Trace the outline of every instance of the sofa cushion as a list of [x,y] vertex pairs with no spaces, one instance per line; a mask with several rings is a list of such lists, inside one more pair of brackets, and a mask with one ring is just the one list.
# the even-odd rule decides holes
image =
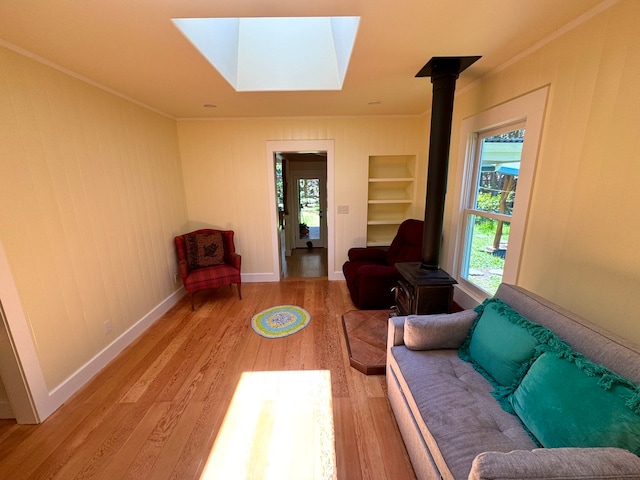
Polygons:
[[444,478],[467,478],[474,457],[486,450],[506,452],[518,449],[531,450],[537,446],[525,430],[517,417],[503,410],[491,395],[492,385],[469,364],[459,359],[455,350],[412,351],[403,346],[392,347],[388,359],[390,367],[386,373],[389,378],[396,377],[406,397],[414,418],[435,461],[441,472],[449,471],[451,476],[443,474]]
[[513,408],[525,425],[544,447],[620,447],[640,455],[640,416],[638,412],[639,389],[635,384],[588,360],[581,355],[568,348],[564,351],[543,353],[533,364],[510,399]]
[[409,349],[416,350],[444,349],[459,348],[465,339],[471,326],[478,314],[472,310],[467,310],[450,314],[418,315],[410,315],[406,317],[404,328],[404,343]]
[[203,268],[224,264],[224,248],[222,234],[218,232],[212,233],[199,233],[191,234],[186,236],[186,241],[187,259],[189,270],[193,270]]
[[478,317],[471,329],[467,339],[460,349],[460,357],[471,362],[484,374],[498,386],[510,387],[514,388],[525,373],[526,369],[536,356],[538,346],[556,338],[551,331],[530,321],[497,298],[492,298],[487,300],[476,309]]

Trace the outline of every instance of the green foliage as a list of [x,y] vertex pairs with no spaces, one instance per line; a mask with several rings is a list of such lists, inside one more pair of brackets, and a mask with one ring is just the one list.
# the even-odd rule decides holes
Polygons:
[[499,212],[500,196],[498,195],[493,195],[490,193],[479,193],[477,199],[477,209],[482,211],[495,212]]
[[320,215],[319,194],[320,183],[318,179],[299,179],[299,184],[298,184],[300,208],[299,217],[300,221],[311,227],[317,227],[320,223]]
[[278,206],[281,211],[285,211],[284,198],[284,189],[283,168],[282,161],[276,161],[275,166],[276,193],[277,201]]
[[523,129],[518,129],[514,130],[504,133],[496,135],[492,137],[486,139],[486,141],[489,141],[497,139],[524,139],[525,131],[524,127]]
[[304,206],[316,206],[319,201],[319,179],[299,179],[299,186],[300,204]]
[[[502,275],[497,273],[504,269],[505,260],[499,256],[492,254],[490,250],[492,246],[497,226],[497,221],[490,219],[480,217],[476,217],[473,232],[469,261],[469,270],[475,274],[468,276],[470,281],[491,294],[495,293],[502,279]],[[501,244],[507,244],[510,228],[510,223],[504,223],[501,239]]]

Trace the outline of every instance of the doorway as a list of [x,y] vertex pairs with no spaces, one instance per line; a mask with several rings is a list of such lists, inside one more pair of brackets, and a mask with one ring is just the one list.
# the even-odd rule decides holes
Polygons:
[[277,247],[274,258],[274,268],[278,273],[278,280],[296,277],[332,277],[328,266],[332,264],[333,250],[333,227],[331,215],[333,188],[332,180],[333,164],[333,140],[324,141],[295,141],[267,142],[267,152],[269,156],[270,168],[274,175],[273,183],[274,187],[273,217],[277,226],[274,235],[274,243]]
[[276,168],[276,178],[280,175],[282,179],[281,184],[277,190],[279,196],[277,200],[281,213],[282,242],[284,247],[280,249],[280,264],[281,278],[316,277],[327,276],[326,231],[327,179],[327,151],[312,151],[280,152],[275,153],[276,165],[280,164],[280,168]]

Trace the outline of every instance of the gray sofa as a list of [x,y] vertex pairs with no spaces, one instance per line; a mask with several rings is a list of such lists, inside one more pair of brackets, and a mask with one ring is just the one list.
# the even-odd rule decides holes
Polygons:
[[[542,357],[540,353],[553,348],[554,339],[536,333],[545,345],[536,345],[536,355],[513,370],[516,380],[503,389],[503,401],[497,393],[501,387],[489,377],[483,367],[463,359],[458,350],[466,342],[469,350],[470,331],[480,336],[480,321],[475,310],[447,314],[389,318],[387,365],[387,383],[389,400],[418,479],[468,479],[631,478],[640,479],[640,457],[624,448],[605,446],[555,446],[545,449],[531,429],[527,429],[521,417],[530,421],[525,401],[520,404],[516,400]],[[527,291],[512,285],[502,284],[494,297],[527,319],[546,328],[579,355],[547,353],[554,362],[567,357],[577,365],[583,357],[612,371],[631,382],[640,383],[640,347],[630,344]],[[544,410],[550,402],[534,400],[534,410],[541,405],[544,418],[534,421],[534,426],[564,433],[564,427]],[[632,425],[625,441],[636,442],[638,435],[637,427]],[[588,410],[591,400],[586,399],[574,403]],[[600,417],[600,412],[592,412],[596,422]],[[634,386],[623,385],[630,393]],[[619,377],[603,375],[605,379]]]

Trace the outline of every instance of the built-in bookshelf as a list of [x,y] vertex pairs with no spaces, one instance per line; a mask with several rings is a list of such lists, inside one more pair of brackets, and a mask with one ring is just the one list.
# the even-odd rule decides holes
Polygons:
[[383,156],[369,156],[369,172],[367,226],[367,246],[389,246],[396,234],[399,226],[403,220],[410,218],[414,201],[415,191],[415,167],[416,159],[415,155],[383,155]]

